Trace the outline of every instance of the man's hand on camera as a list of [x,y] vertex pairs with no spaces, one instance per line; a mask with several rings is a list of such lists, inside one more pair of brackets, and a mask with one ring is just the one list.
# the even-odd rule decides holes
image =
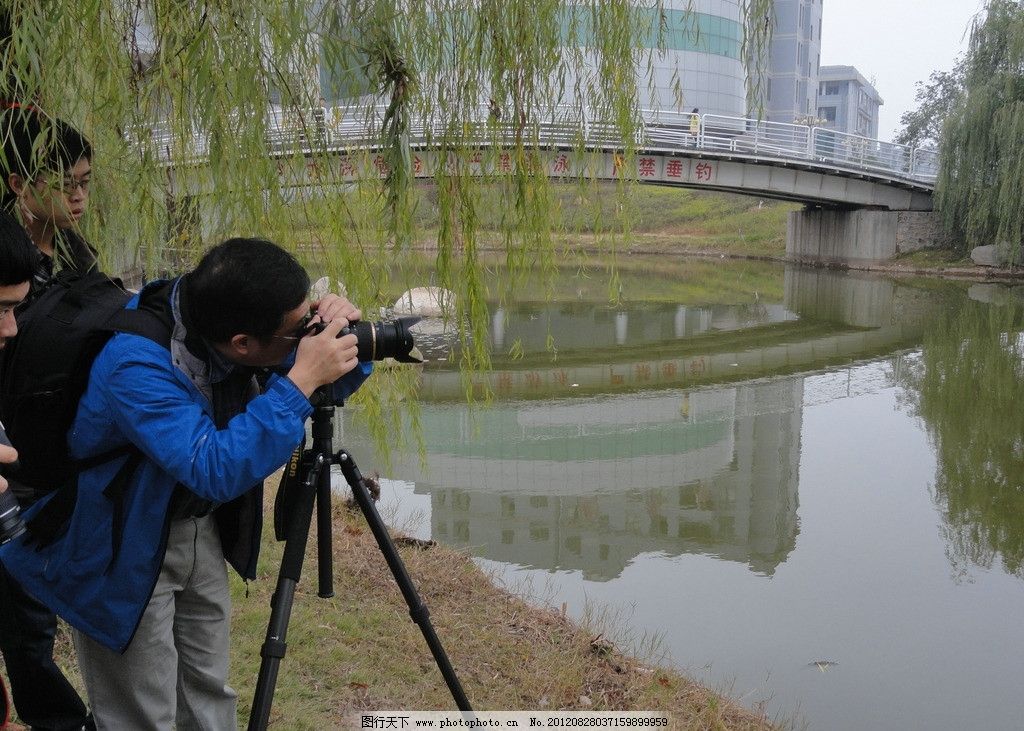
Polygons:
[[290,379],[308,398],[319,387],[333,382],[358,366],[357,353],[357,339],[354,333],[338,338],[339,331],[348,324],[345,316],[337,316],[334,320],[328,323],[320,333],[303,337],[299,342],[294,364],[287,374]]
[[339,319],[345,320],[342,327],[361,319],[361,311],[345,298],[334,294],[328,294],[318,301],[312,304],[311,309],[315,311],[323,324],[332,323]]
[[[4,445],[0,445],[0,464],[9,464],[17,461],[18,455],[16,450],[12,447]],[[0,476],[0,493],[6,490],[8,486],[7,480]]]

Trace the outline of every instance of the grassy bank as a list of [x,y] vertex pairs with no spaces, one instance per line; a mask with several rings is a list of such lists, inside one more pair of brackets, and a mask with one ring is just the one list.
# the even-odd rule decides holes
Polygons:
[[[597,183],[585,185],[555,183],[550,187],[553,233],[570,248],[594,246],[605,249],[612,238],[621,250],[658,252],[722,252],[742,256],[781,257],[785,254],[786,216],[799,205],[741,195],[638,184],[624,189],[613,183]],[[346,224],[364,240],[372,240],[382,232],[378,198],[361,191],[348,191],[331,204],[332,210],[345,211]],[[476,189],[472,204],[479,237],[484,245],[502,246],[499,232],[510,203],[497,187]],[[435,244],[441,223],[438,191],[434,185],[421,185],[412,189],[413,211],[412,225],[418,248],[430,248]],[[290,219],[282,222],[281,237],[330,241],[330,234],[308,228],[305,206],[296,206]]]
[[[442,546],[421,547],[399,541],[402,558],[431,613],[431,620],[473,707],[479,710],[653,710],[669,712],[672,729],[764,730],[774,727],[762,717],[670,670],[627,656],[604,638],[600,629],[578,626],[558,610],[535,606],[496,586],[466,555]],[[317,598],[315,540],[312,535],[290,622],[287,654],[281,663],[271,719],[274,729],[354,729],[356,713],[366,710],[454,710],[454,702],[361,513],[337,500],[334,506],[335,598]],[[259,579],[247,586],[233,579],[232,684],[239,693],[239,724],[246,726],[283,545],[274,542],[269,523],[265,532]],[[62,627],[58,639],[58,660],[81,690],[66,630]]]
[[[538,608],[499,588],[464,554],[444,547],[401,546],[402,558],[431,613],[432,621],[471,703],[479,710],[664,710],[672,714],[674,729],[767,729],[769,723],[672,671],[651,666],[622,654],[595,630],[577,626],[557,610]],[[311,546],[290,624],[288,656],[283,660],[272,715],[282,729],[346,728],[355,711],[376,709],[451,710],[455,705],[417,626],[410,619],[407,606],[360,512],[336,502],[334,542],[335,598],[322,600],[316,596],[315,558]],[[249,586],[247,599],[243,585],[235,585],[233,677],[241,698],[240,715],[248,714],[281,546],[265,541],[261,579]]]

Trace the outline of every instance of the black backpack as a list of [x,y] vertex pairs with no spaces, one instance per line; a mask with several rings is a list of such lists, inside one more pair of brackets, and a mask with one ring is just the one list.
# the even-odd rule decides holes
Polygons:
[[18,334],[0,353],[0,415],[11,442],[19,454],[20,468],[11,483],[22,503],[29,503],[67,483],[81,471],[128,453],[135,448],[127,446],[75,462],[68,453],[67,434],[76,414],[78,403],[87,385],[92,363],[106,342],[117,332],[136,333],[169,348],[170,331],[154,312],[123,309],[131,296],[119,280],[96,271],[85,273],[65,271],[56,275],[42,293],[17,315]]

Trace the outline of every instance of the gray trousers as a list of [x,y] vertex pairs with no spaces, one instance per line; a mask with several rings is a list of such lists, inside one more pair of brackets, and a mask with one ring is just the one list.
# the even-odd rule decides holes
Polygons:
[[237,728],[236,692],[227,685],[230,599],[226,568],[216,525],[211,516],[172,521],[166,555],[156,586],[133,640],[123,655],[113,652],[77,631],[73,634],[78,661],[98,729],[117,731],[168,731],[176,726],[178,730],[229,731]]

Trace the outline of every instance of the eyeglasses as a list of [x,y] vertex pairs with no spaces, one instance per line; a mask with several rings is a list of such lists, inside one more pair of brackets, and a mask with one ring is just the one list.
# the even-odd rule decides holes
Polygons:
[[310,323],[315,314],[309,312],[300,322],[291,335],[283,335],[271,334],[271,338],[297,342],[309,333]]
[[80,188],[83,193],[88,194],[91,181],[89,178],[77,178],[69,176],[59,181],[55,180],[49,180],[43,181],[45,185],[55,190],[60,190],[65,196],[73,196]]
[[68,177],[64,179],[61,184],[60,187],[63,193],[68,196],[74,195],[75,192],[80,189],[83,193],[88,194],[91,181],[89,178],[81,179]]

